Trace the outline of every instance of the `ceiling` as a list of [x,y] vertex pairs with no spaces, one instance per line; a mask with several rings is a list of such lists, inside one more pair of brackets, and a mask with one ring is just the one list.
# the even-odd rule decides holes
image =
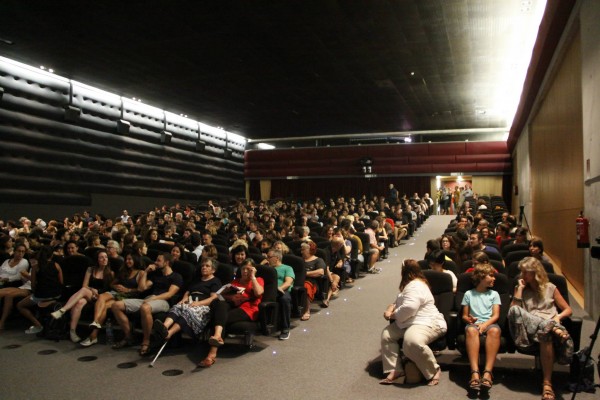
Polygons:
[[[354,133],[373,138],[409,131],[437,131],[418,140],[454,139],[498,137],[498,128],[508,130],[529,60],[520,51],[530,55],[541,14],[535,11],[541,0],[380,0],[358,1],[331,0],[301,1],[175,1],[39,1],[3,0],[0,15],[0,55],[31,65],[51,67],[57,74],[125,96],[141,98],[144,102],[253,139],[302,138],[326,135],[349,142]],[[513,98],[512,105],[506,106],[506,98]]]

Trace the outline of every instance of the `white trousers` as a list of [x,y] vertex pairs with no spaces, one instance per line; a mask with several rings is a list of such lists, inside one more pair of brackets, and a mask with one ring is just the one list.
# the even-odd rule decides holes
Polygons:
[[406,357],[413,361],[427,380],[431,379],[439,368],[434,355],[428,344],[442,336],[446,333],[446,329],[434,328],[422,325],[413,325],[405,329],[400,329],[395,323],[391,323],[384,328],[381,337],[381,349],[384,373],[388,373],[394,370],[400,372],[404,371],[401,360],[399,356],[400,347],[398,341],[403,338],[403,342],[402,351]]

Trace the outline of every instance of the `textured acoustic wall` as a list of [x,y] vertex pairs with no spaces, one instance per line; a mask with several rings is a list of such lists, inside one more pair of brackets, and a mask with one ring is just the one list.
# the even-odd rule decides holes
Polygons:
[[212,198],[225,199],[242,197],[244,192],[243,169],[243,155],[245,144],[242,138],[154,108],[31,68],[24,68],[0,57],[0,157],[1,169],[0,204],[20,203],[89,206],[94,195],[133,196],[161,199],[180,199],[192,202]]

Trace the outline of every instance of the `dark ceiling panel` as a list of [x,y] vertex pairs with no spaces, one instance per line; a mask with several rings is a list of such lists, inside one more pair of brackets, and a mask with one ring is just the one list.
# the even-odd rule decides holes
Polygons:
[[145,102],[251,138],[294,137],[413,130],[446,130],[506,127],[505,117],[484,112],[491,106],[489,98],[502,84],[495,75],[504,55],[498,45],[509,29],[519,29],[510,23],[512,18],[528,18],[519,8],[522,0],[389,0],[351,1],[331,0],[241,1],[104,1],[100,2],[3,0],[0,15],[0,38],[12,41],[13,45],[0,44],[0,55],[35,66],[42,64],[52,66],[59,74],[124,96],[142,98]]

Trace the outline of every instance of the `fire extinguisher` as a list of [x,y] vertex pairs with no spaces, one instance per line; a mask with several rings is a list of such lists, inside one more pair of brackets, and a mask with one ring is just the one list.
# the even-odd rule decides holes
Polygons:
[[590,248],[589,231],[589,220],[583,216],[583,211],[581,211],[579,216],[576,220],[577,248]]

